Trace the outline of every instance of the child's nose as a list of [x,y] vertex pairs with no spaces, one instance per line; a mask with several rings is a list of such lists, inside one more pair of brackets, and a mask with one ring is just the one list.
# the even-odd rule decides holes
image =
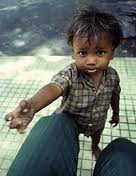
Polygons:
[[89,67],[89,64],[91,66],[92,65],[96,65],[96,58],[91,56],[92,57],[88,57],[86,63]]

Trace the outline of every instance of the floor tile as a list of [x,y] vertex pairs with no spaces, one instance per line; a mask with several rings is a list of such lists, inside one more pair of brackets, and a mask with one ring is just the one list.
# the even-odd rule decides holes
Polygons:
[[[0,176],[6,176],[7,171],[15,156],[20,147],[34,125],[40,118],[40,117],[51,114],[59,104],[61,99],[59,99],[41,111],[37,113],[34,119],[31,124],[30,124],[26,133],[22,135],[18,134],[16,130],[9,130],[7,124],[4,119],[4,115],[9,112],[13,110],[21,100],[31,97],[40,87],[48,83],[53,75],[59,70],[64,67],[72,61],[70,56],[39,56],[31,57],[19,56],[17,57],[4,57],[0,58],[0,114],[1,118],[0,119]],[[116,128],[112,128],[108,121],[110,120],[111,116],[111,109],[109,110],[106,124],[101,140],[100,146],[102,149],[106,147],[109,142],[116,138],[121,136],[129,139],[134,142],[136,142],[136,115],[136,96],[135,92],[136,82],[136,58],[115,58],[111,63],[112,66],[117,69],[120,76],[122,89],[121,93],[120,108],[120,123]],[[77,176],[91,176],[95,163],[95,159],[92,155],[91,148],[91,139],[80,135],[80,148],[78,168]]]

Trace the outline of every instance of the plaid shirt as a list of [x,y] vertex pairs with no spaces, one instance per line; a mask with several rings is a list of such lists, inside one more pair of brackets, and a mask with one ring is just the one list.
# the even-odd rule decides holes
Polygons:
[[63,94],[61,102],[60,107],[57,108],[55,112],[57,113],[62,112],[66,112],[71,114],[74,116],[77,123],[79,127],[79,131],[85,135],[85,136],[89,136],[95,132],[95,131],[100,130],[104,128],[107,116],[107,112],[109,108],[111,101],[112,94],[113,92],[119,96],[120,92],[119,77],[117,73],[113,68],[109,67],[104,71],[101,82],[97,91],[94,87],[93,82],[89,81],[89,80],[88,76],[79,71],[75,64],[76,63],[72,63],[55,75],[53,77],[51,81],[51,83],[57,84],[59,86],[63,89]]

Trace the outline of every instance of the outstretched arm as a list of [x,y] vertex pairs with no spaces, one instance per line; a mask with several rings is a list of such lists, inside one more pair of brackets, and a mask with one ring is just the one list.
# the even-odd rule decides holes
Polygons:
[[48,84],[41,88],[34,96],[27,100],[31,103],[31,104],[34,109],[35,113],[39,111],[54,101],[62,95],[63,91],[60,87],[55,84],[50,84],[52,83]]
[[63,92],[61,88],[59,86],[50,83],[50,84],[47,85],[43,87],[32,97],[30,99],[21,101],[20,103],[15,110],[9,113],[5,116],[5,120],[8,121],[10,121],[9,128],[14,129],[12,128],[16,128],[20,133],[24,133],[24,129],[26,129],[26,128],[33,118],[36,112],[40,111],[42,109],[48,105],[61,96]]

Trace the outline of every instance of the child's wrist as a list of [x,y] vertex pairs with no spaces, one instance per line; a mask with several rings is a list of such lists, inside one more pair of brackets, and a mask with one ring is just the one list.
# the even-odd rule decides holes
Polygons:
[[36,113],[36,109],[35,109],[31,98],[27,100],[28,103],[30,107],[30,109],[32,109],[34,113]]

